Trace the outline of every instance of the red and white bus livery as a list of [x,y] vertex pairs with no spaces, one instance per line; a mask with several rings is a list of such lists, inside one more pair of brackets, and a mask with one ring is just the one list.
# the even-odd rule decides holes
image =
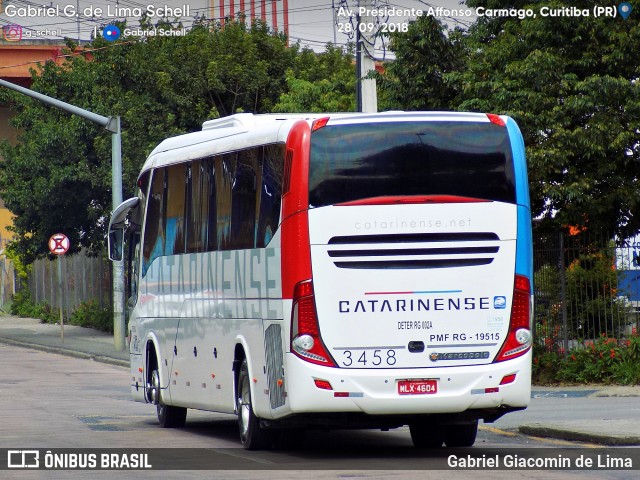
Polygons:
[[139,175],[137,196],[124,202],[111,216],[110,252],[124,251],[128,295],[132,393],[135,400],[155,404],[162,427],[181,427],[188,408],[237,414],[242,444],[249,450],[299,440],[307,428],[394,428],[408,425],[414,444],[419,447],[472,446],[480,419],[489,422],[529,404],[531,376],[532,292],[531,220],[523,139],[514,121],[508,117],[476,113],[397,112],[373,114],[239,114],[203,123],[203,131],[166,139],[152,152]]

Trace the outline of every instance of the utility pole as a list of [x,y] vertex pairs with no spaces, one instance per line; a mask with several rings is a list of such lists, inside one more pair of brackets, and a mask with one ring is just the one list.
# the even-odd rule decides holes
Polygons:
[[[334,45],[336,41],[335,28],[341,26],[340,31],[346,34],[350,41],[355,37],[356,59],[356,111],[361,112],[373,113],[377,112],[377,99],[375,79],[362,79],[375,70],[374,49],[380,24],[379,18],[372,17],[373,9],[372,5],[378,6],[378,0],[340,0],[338,7],[335,0],[332,0],[332,8],[334,15]],[[349,17],[348,23],[343,23],[347,20],[337,20],[344,17]],[[355,2],[355,11],[351,7]]]
[[[372,78],[366,78],[371,72],[375,71],[374,50],[375,38],[377,31],[377,24],[375,19],[371,16],[372,4],[372,0],[358,0],[356,19],[356,59],[357,93],[356,97],[357,109],[360,112],[373,113],[377,112],[377,100],[376,81]],[[364,9],[364,16],[360,15],[361,8]]]
[[337,41],[336,35],[337,19],[335,3],[335,0],[332,0],[332,4],[333,24],[333,44],[335,48]]
[[[120,117],[105,117],[84,109],[0,79],[0,85],[50,105],[86,119],[103,127],[112,134],[112,207],[114,211],[122,202],[122,167]],[[125,350],[124,285],[124,272],[123,261],[113,263],[113,298],[114,320],[114,346],[116,350],[121,351]]]
[[80,0],[76,0],[76,14],[77,34],[77,41],[79,45],[81,41],[80,30],[80,14],[79,16],[80,8],[80,3],[79,5]]
[[363,112],[362,97],[362,46],[360,28],[360,15],[359,11],[360,7],[360,0],[357,1],[356,26],[356,112]]

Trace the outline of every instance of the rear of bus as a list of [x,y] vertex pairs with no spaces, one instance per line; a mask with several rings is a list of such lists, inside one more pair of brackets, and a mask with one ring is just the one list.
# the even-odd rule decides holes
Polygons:
[[286,355],[287,396],[291,413],[341,426],[370,424],[379,427],[415,424],[423,419],[439,419],[444,423],[492,421],[509,412],[527,407],[530,398],[532,281],[531,222],[524,149],[521,135],[513,119],[494,115],[451,113],[392,113],[330,117],[314,121],[310,127],[299,122],[289,134],[283,205],[282,242],[283,295],[291,301],[290,348]]

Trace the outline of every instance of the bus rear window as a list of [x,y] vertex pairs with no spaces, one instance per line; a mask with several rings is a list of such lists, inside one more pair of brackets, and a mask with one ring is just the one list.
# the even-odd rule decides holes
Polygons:
[[309,201],[311,208],[382,196],[450,195],[511,203],[516,203],[513,165],[510,142],[506,128],[490,123],[460,122],[387,122],[327,126],[314,132],[311,137],[311,152],[309,176]]

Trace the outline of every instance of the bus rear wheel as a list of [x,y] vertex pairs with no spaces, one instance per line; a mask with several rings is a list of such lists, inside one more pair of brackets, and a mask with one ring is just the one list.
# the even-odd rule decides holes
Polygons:
[[444,441],[446,431],[446,427],[435,422],[418,421],[409,424],[410,433],[413,443],[416,448],[441,448]]
[[162,395],[160,385],[160,378],[158,369],[154,369],[151,376],[151,390],[150,397],[152,401],[156,406],[157,410],[157,415],[160,426],[164,428],[181,428],[186,424],[187,408],[165,405],[162,399]]
[[251,385],[248,370],[247,360],[245,358],[241,365],[238,377],[237,402],[237,410],[240,438],[241,442],[245,449],[250,450],[254,450],[270,448],[272,444],[272,432],[261,427],[260,420],[254,413],[251,398]]
[[447,426],[444,438],[444,441],[447,447],[471,447],[475,443],[478,427],[478,420],[474,420],[474,421],[462,424],[455,424]]

